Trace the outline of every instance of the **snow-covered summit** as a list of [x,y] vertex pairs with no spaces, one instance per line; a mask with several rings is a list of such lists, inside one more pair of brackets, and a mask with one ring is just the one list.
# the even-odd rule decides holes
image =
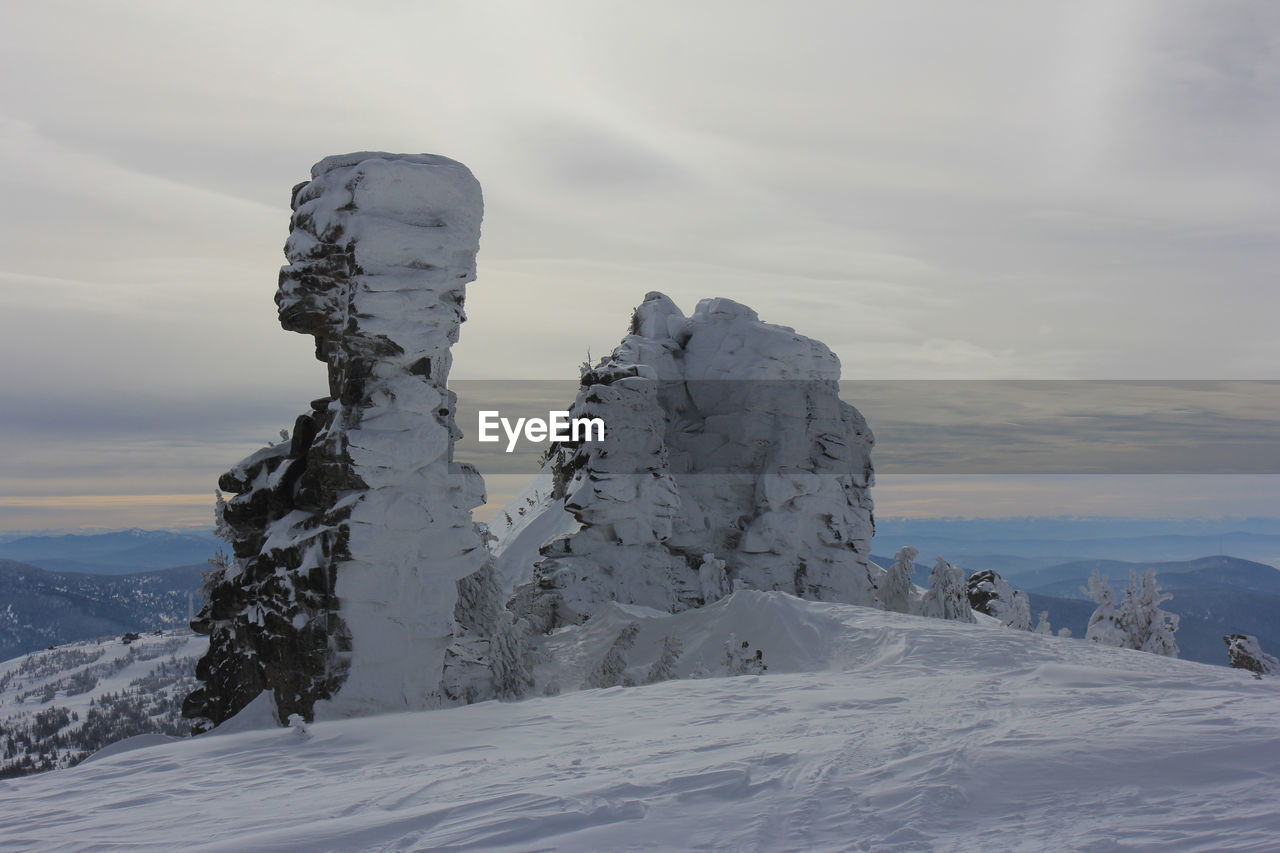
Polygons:
[[[1280,779],[1280,683],[1245,672],[1002,628],[984,616],[974,625],[745,590],[708,607],[671,615],[614,603],[586,624],[555,633],[556,661],[539,668],[539,682],[559,682],[562,694],[433,711],[318,722],[304,727],[252,729],[117,752],[70,769],[0,784],[7,844],[17,849],[362,850],[838,850],[911,851],[1274,850],[1280,819],[1274,806]],[[579,690],[627,624],[637,626],[619,676],[640,686]],[[766,672],[728,677],[723,659],[729,639],[762,652]],[[673,679],[644,684],[667,638],[679,643]]]
[[[499,542],[503,577],[529,579],[518,588],[511,607],[540,631],[583,621],[605,602],[616,601],[674,612],[711,603],[737,587],[788,592],[807,598],[869,604],[874,600],[869,553],[872,531],[872,434],[859,412],[838,398],[839,360],[827,347],[788,328],[762,322],[754,310],[728,299],[704,299],[687,318],[667,296],[650,292],[632,316],[631,331],[608,358],[584,368],[573,414],[605,420],[605,441],[562,445],[545,463],[555,485],[537,509],[550,521],[528,520]],[[515,559],[532,560],[531,566],[513,565]]]

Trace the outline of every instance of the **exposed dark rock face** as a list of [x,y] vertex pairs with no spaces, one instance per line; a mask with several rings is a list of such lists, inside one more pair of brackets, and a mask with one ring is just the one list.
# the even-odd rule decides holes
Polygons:
[[482,206],[479,184],[464,166],[441,156],[364,153],[325,158],[293,192],[293,215],[276,297],[282,327],[315,337],[317,357],[328,365],[329,393],[296,420],[291,439],[259,450],[221,477],[218,487],[234,495],[220,511],[223,530],[235,553],[207,582],[207,602],[192,627],[210,636],[210,650],[196,670],[204,686],[187,697],[183,713],[218,725],[266,689],[272,693],[281,721],[296,713],[311,721],[321,700],[332,715],[430,706],[445,699],[440,687],[446,648],[453,640],[459,581],[485,570],[487,555],[469,511],[484,500],[483,482],[472,468],[452,463],[454,396],[445,388],[463,309],[465,283],[474,280]]
[[1243,634],[1233,634],[1222,637],[1228,647],[1229,667],[1246,669],[1254,673],[1257,678],[1280,671],[1280,661],[1263,651],[1256,637]]

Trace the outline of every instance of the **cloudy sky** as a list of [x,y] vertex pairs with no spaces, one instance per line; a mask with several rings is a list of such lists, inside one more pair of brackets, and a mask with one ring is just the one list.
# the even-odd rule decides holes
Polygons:
[[[1280,5],[1260,2],[646,3],[69,3],[7,2],[0,42],[0,146],[4,159],[0,238],[0,529],[174,524],[206,518],[215,475],[286,427],[326,385],[309,340],[279,330],[272,301],[292,188],[323,155],[367,149],[442,153],[469,164],[485,188],[486,211],[479,264],[453,372],[457,378],[562,378],[614,346],[646,291],[663,290],[689,311],[702,296],[728,296],[833,347],[850,379],[1277,379],[1280,237]],[[1219,516],[1279,495],[1271,479],[1214,491],[1193,512]],[[1068,511],[1094,489],[1035,503],[1037,512]],[[1159,489],[1134,489],[1141,515],[1163,511]],[[905,507],[889,482],[876,495],[882,513]]]

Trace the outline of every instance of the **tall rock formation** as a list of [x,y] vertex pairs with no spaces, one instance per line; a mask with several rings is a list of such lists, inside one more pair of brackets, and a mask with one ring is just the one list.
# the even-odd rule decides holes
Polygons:
[[196,670],[205,686],[188,697],[183,713],[219,724],[265,690],[272,692],[280,718],[427,707],[444,699],[441,683],[448,646],[471,626],[457,624],[460,615],[492,633],[493,613],[468,616],[468,607],[496,598],[486,552],[469,510],[483,502],[483,481],[471,467],[453,463],[454,397],[445,387],[463,313],[465,285],[474,279],[482,212],[481,188],[466,166],[441,156],[365,153],[325,158],[312,169],[312,179],[294,188],[292,220],[276,297],[282,327],[315,337],[317,358],[328,365],[329,393],[296,420],[292,438],[247,457],[219,480],[220,488],[235,495],[219,510],[235,554],[208,579],[207,603],[192,626],[210,636],[210,649]]
[[673,613],[712,602],[737,587],[785,591],[806,598],[868,604],[875,602],[869,557],[872,532],[872,435],[861,415],[838,397],[839,360],[826,346],[786,328],[761,322],[753,310],[727,299],[704,299],[688,318],[663,294],[650,293],[634,313],[630,332],[611,356],[584,370],[573,416],[602,418],[607,426],[604,441],[560,444],[545,464],[555,488],[538,512],[551,514],[549,523],[526,522],[514,536],[552,536],[544,542],[498,543],[504,559],[536,553],[534,566],[501,566],[502,576],[529,579],[516,588],[510,607],[538,632],[583,621],[606,601],[640,604]]

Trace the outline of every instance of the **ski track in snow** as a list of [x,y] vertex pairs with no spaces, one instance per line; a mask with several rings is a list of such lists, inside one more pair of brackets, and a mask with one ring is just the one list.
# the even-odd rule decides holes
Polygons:
[[993,627],[950,623],[752,592],[742,605],[758,618],[763,605],[775,609],[780,622],[807,624],[826,633],[830,655],[811,671],[671,681],[649,686],[585,691],[523,701],[317,723],[307,728],[234,732],[119,752],[70,769],[0,783],[0,849],[277,851],[788,850],[1276,850],[1280,827],[1276,806],[1280,773],[1280,686],[1242,672]]

